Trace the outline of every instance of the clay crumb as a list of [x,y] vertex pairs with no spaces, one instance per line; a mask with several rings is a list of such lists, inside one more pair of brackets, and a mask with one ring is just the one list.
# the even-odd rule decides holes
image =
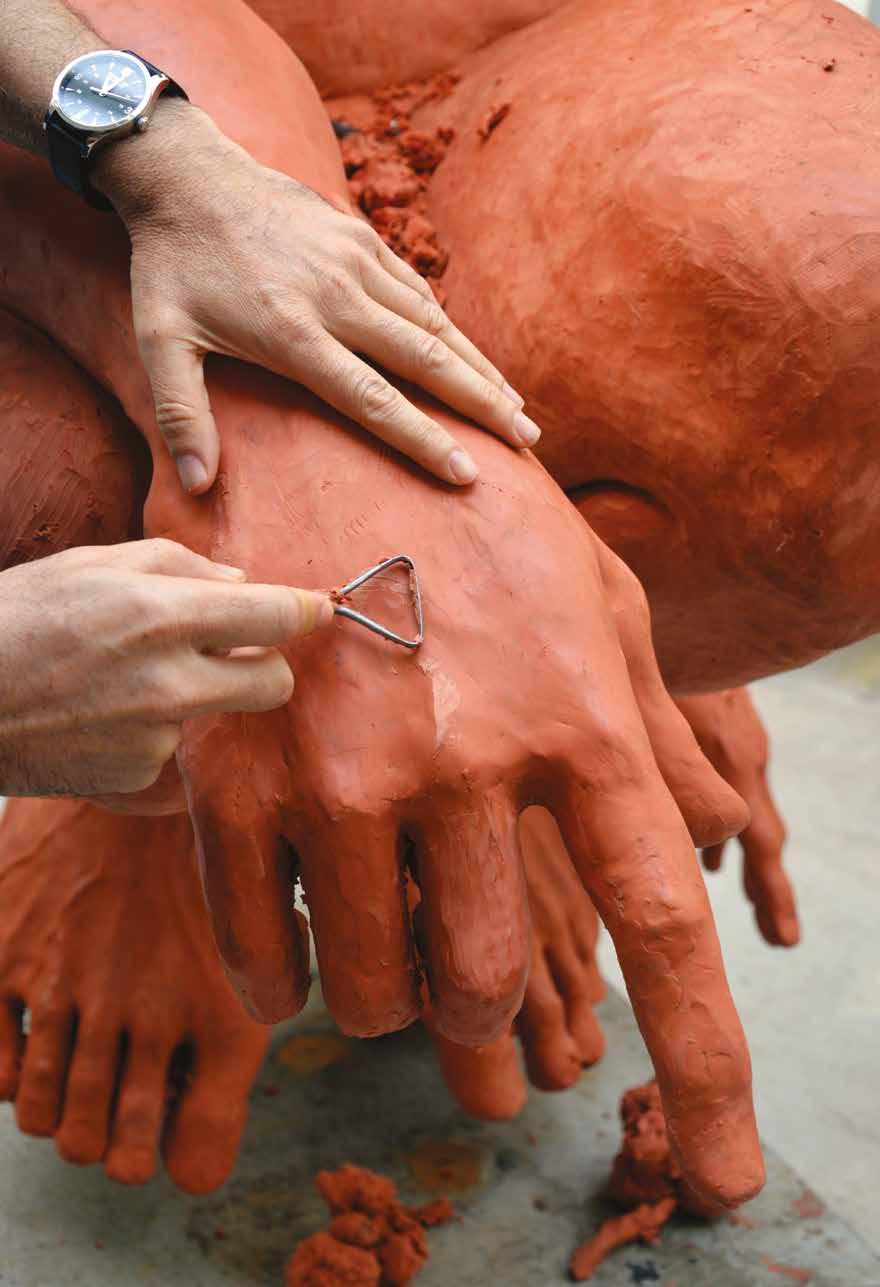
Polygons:
[[478,135],[484,144],[491,135],[509,114],[512,105],[509,101],[500,105],[492,107],[486,120],[478,129]]
[[343,1283],[356,1287],[405,1287],[420,1271],[429,1257],[425,1230],[451,1221],[455,1216],[449,1200],[442,1198],[412,1209],[400,1202],[392,1180],[348,1163],[335,1172],[321,1170],[315,1178],[315,1186],[331,1212],[329,1228],[301,1241],[285,1268],[285,1287],[335,1287]]
[[837,65],[837,61],[836,58],[832,58],[825,62],[822,68],[824,72],[829,73],[834,71]]

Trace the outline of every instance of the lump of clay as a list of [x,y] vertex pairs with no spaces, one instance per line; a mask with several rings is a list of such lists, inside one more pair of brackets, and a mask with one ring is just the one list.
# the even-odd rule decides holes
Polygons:
[[[503,370],[545,431],[538,452],[590,521],[638,574],[651,598],[658,651],[667,681],[684,692],[723,687],[797,664],[880,628],[880,460],[876,448],[880,379],[880,277],[876,250],[880,236],[880,99],[875,91],[880,32],[853,13],[818,0],[762,1],[730,11],[682,0],[656,5],[605,0],[597,4],[574,3],[464,61],[452,99],[416,114],[416,126],[452,125],[456,136],[430,187],[428,211],[450,259],[443,281],[451,317]],[[503,102],[510,110],[487,138],[484,125]]]
[[314,1184],[333,1215],[328,1229],[301,1241],[285,1270],[285,1287],[335,1287],[339,1284],[349,1284],[353,1287],[405,1287],[419,1272],[429,1256],[424,1229],[449,1222],[453,1217],[452,1207],[442,1198],[419,1208],[408,1208],[399,1201],[395,1185],[388,1178],[348,1163],[335,1172],[319,1171]]
[[573,1253],[570,1263],[571,1276],[576,1282],[588,1279],[606,1256],[616,1248],[632,1241],[656,1242],[662,1228],[679,1205],[694,1215],[707,1217],[717,1213],[694,1197],[683,1181],[681,1169],[672,1151],[657,1083],[653,1081],[626,1091],[619,1104],[623,1130],[621,1147],[615,1158],[607,1191],[608,1197],[624,1211],[621,1215],[608,1217],[595,1235]]

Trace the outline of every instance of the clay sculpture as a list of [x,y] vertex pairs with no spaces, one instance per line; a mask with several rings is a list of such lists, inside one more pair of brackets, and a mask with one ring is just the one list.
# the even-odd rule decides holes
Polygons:
[[[880,464],[873,446],[880,370],[877,363],[878,107],[876,88],[880,33],[854,12],[816,0],[761,0],[749,6],[695,6],[683,0],[653,7],[628,0],[624,4],[570,5],[464,59],[452,96],[413,115],[416,128],[452,127],[456,135],[430,184],[428,212],[450,261],[442,281],[450,314],[522,392],[542,429],[541,458],[595,528],[639,575],[650,597],[658,654],[667,683],[684,693],[732,686],[813,658],[880,628]],[[487,138],[484,124],[502,103],[510,109]]]

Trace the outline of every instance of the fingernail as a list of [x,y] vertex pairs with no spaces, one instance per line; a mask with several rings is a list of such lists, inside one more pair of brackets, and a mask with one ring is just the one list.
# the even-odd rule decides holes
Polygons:
[[451,453],[448,459],[448,466],[449,472],[456,483],[465,484],[473,482],[478,474],[477,466],[471,458],[464,450],[458,448]]
[[240,581],[246,579],[246,574],[244,570],[240,568],[215,562],[214,566],[221,577]]
[[199,457],[191,453],[185,453],[175,458],[176,465],[181,484],[186,492],[191,493],[205,486],[208,480],[207,470]]
[[323,627],[329,625],[333,620],[335,615],[333,605],[329,598],[323,597],[319,605],[316,621],[316,627]]
[[510,384],[505,381],[502,387],[502,392],[512,401],[518,403],[520,407],[524,404],[524,399]]
[[518,412],[514,419],[513,426],[514,432],[520,444],[526,447],[531,447],[537,442],[541,435],[541,431],[535,422],[521,412]]

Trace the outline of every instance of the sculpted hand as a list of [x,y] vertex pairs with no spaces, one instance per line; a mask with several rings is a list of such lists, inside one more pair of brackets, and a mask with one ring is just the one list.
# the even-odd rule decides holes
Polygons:
[[163,181],[156,183],[139,140],[137,165],[125,170],[135,151],[111,153],[102,183],[126,223],[132,242],[132,285],[135,332],[153,392],[158,423],[187,492],[207,491],[216,476],[220,445],[202,373],[206,353],[215,352],[244,359],[302,383],[339,410],[446,482],[472,483],[477,467],[452,433],[405,396],[357,353],[416,383],[514,445],[532,446],[540,433],[522,411],[522,399],[506,386],[502,376],[449,321],[424,280],[384,244],[371,227],[323,199],[309,187],[258,163],[193,107],[168,103],[157,114],[156,133],[163,150]]
[[98,794],[137,791],[152,785],[177,749],[184,720],[211,711],[266,711],[286,703],[294,689],[290,666],[276,647],[330,619],[331,607],[322,596],[283,587],[240,584],[243,572],[214,563],[170,541],[150,540],[106,548],[85,546],[0,573],[0,790],[5,795]]
[[[799,943],[800,933],[795,895],[782,861],[787,830],[771,796],[767,773],[769,747],[767,735],[746,687],[711,694],[677,699],[678,706],[690,724],[702,750],[719,773],[745,800],[751,811],[751,821],[738,838],[743,853],[743,882],[762,936],[770,945],[791,947]],[[703,848],[703,862],[707,870],[716,871],[721,867],[724,842]]]

